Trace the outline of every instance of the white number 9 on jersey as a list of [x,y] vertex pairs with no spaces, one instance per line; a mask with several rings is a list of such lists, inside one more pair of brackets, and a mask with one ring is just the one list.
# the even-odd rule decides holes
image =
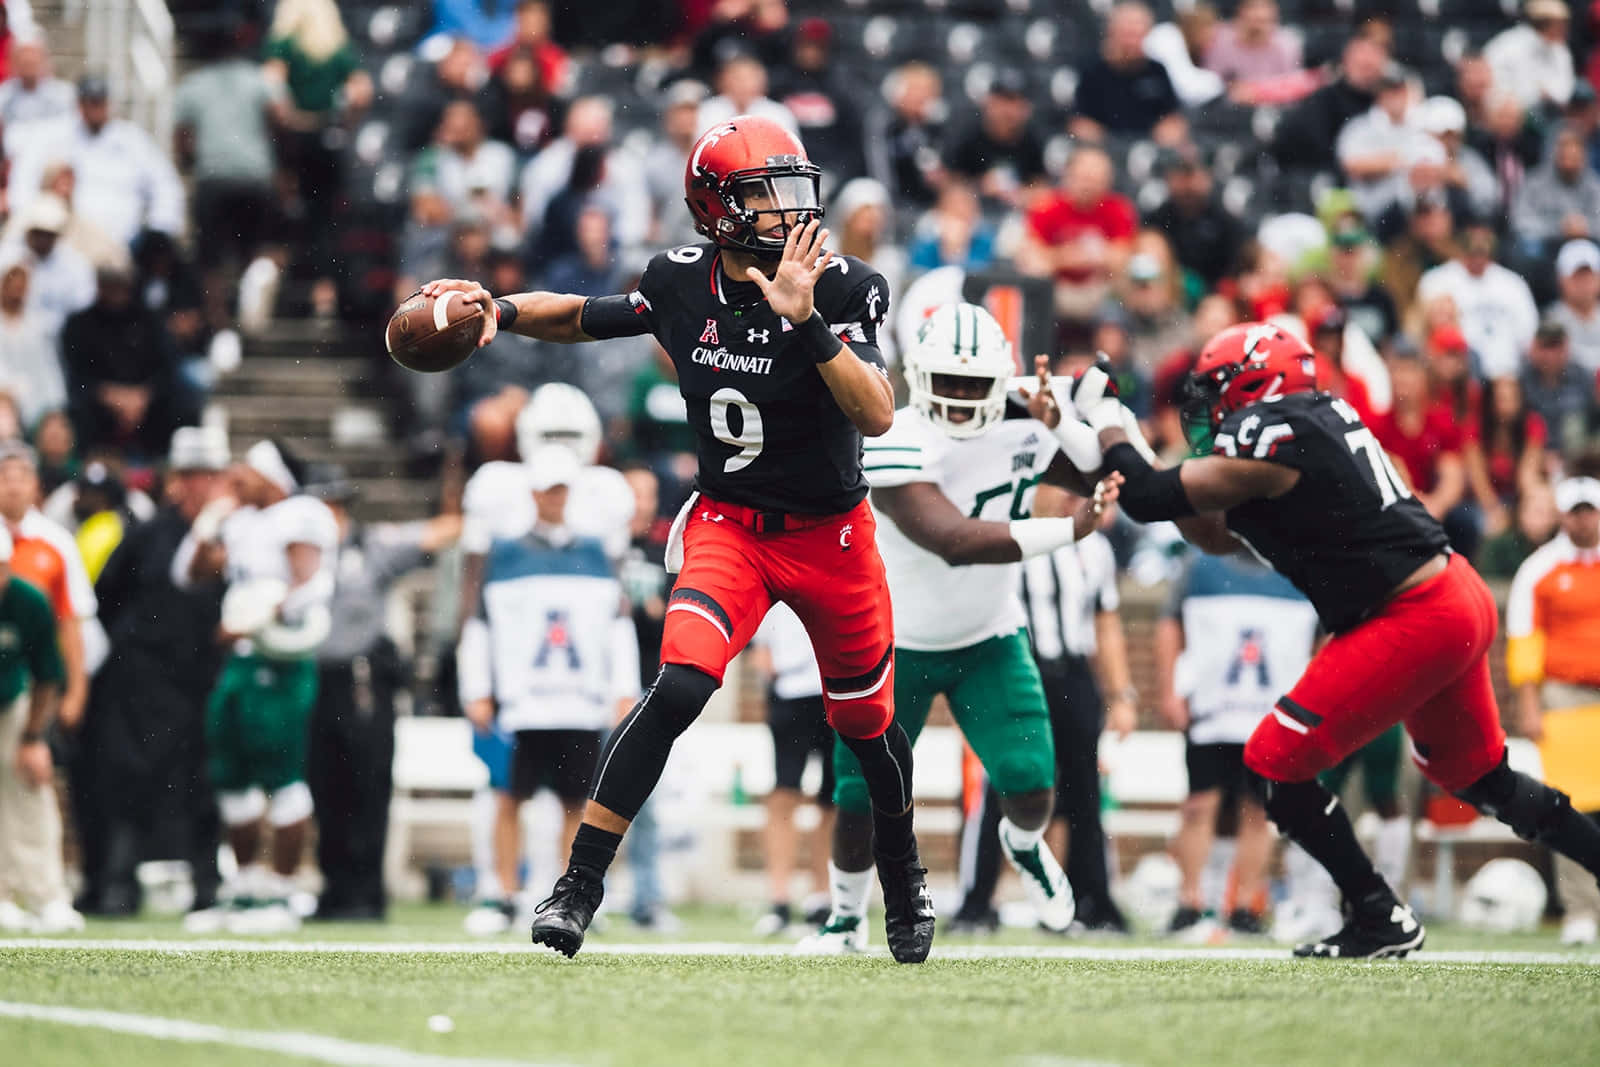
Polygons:
[[[709,416],[711,431],[718,441],[742,450],[724,462],[723,473],[731,474],[747,467],[761,454],[764,443],[763,423],[758,407],[735,388],[725,387],[712,394],[709,401]],[[736,435],[732,430],[729,417],[731,409],[737,409],[740,415],[740,430]]]

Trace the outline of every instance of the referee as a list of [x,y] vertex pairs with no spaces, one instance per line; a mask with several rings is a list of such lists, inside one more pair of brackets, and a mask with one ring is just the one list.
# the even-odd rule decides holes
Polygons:
[[[1022,593],[1031,644],[1049,705],[1056,750],[1056,812],[1047,841],[1060,854],[1063,821],[1066,834],[1064,866],[1076,900],[1075,930],[1126,932],[1128,923],[1110,897],[1104,832],[1101,825],[1098,744],[1107,723],[1123,737],[1135,727],[1137,694],[1131,683],[1112,546],[1103,533],[1097,532],[1076,543],[1023,562]],[[965,897],[951,927],[955,930],[995,929],[999,921],[992,902],[1000,864],[996,830],[1000,815],[998,797],[990,786],[981,804],[969,812],[961,849],[961,874]],[[1063,491],[1040,485],[1034,515],[1067,515],[1068,496]],[[1112,698],[1103,704],[1095,667]]]

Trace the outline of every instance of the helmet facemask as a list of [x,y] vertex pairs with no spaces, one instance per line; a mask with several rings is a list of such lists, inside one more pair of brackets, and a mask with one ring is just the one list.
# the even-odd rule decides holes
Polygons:
[[919,369],[908,377],[912,402],[947,435],[956,438],[978,437],[1004,418],[1008,378],[946,372],[933,372]]
[[1199,456],[1210,455],[1213,451],[1215,435],[1220,423],[1220,395],[1223,384],[1206,377],[1191,374],[1185,379],[1179,406],[1179,412],[1185,438],[1192,455]]
[[[820,199],[821,168],[802,158],[773,159],[767,166],[731,173],[715,190],[727,213],[709,230],[702,224],[699,229],[720,246],[736,248],[764,258],[781,257],[790,229],[801,227],[825,214]],[[786,224],[777,236],[765,236],[773,215]]]
[[970,304],[940,306],[920,327],[915,344],[905,353],[904,370],[912,404],[950,438],[977,437],[1004,419],[1009,380],[1015,370],[1011,346],[1001,328],[984,309]]

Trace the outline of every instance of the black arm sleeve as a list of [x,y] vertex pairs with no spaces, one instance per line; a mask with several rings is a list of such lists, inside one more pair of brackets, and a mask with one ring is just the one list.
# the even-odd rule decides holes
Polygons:
[[1125,479],[1118,501],[1130,518],[1142,523],[1184,518],[1197,514],[1184,489],[1178,467],[1158,471],[1153,469],[1130,443],[1122,442],[1105,451],[1106,466],[1121,473]]
[[580,317],[580,328],[586,336],[599,340],[637,336],[653,332],[654,326],[652,310],[648,301],[637,290],[631,293],[587,298],[583,306]]

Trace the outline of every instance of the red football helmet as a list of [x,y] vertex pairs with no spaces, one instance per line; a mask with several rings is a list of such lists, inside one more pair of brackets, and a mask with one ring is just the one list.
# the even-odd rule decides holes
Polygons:
[[1263,400],[1316,389],[1314,353],[1304,341],[1279,326],[1263,321],[1233,325],[1214,336],[1203,348],[1189,376],[1182,413],[1187,436],[1197,451],[1230,413]]
[[794,213],[797,227],[823,215],[819,192],[821,168],[810,162],[798,137],[773,120],[747,115],[736,117],[703,133],[690,151],[685,174],[686,202],[699,232],[719,246],[734,248],[766,257],[782,254],[786,231],[775,237],[763,236],[762,214]]

